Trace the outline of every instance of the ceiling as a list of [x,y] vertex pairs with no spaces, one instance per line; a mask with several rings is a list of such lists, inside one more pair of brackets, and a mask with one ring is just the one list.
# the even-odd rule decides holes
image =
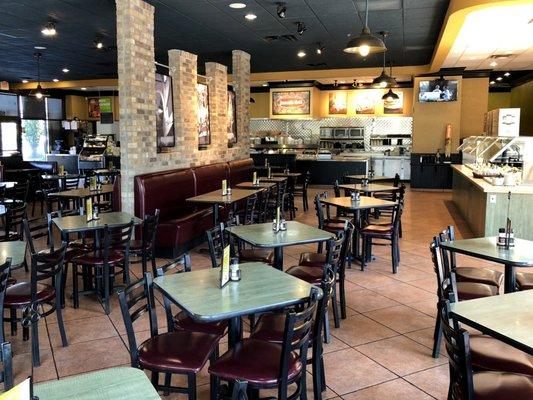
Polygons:
[[443,67],[466,67],[466,69],[492,69],[501,71],[512,70],[525,70],[533,68],[533,2],[530,3],[500,6],[474,11],[468,14],[451,49],[444,62]]
[[[379,66],[383,59],[376,55],[363,59],[343,53],[342,49],[349,39],[349,35],[358,35],[362,27],[355,6],[364,14],[364,0],[285,0],[288,16],[281,20],[276,14],[275,0],[240,0],[248,5],[245,9],[235,10],[228,7],[231,0],[146,0],[155,6],[155,34],[156,62],[167,63],[167,50],[175,48],[199,54],[201,62],[216,61],[231,67],[231,51],[238,48],[252,54],[252,72],[367,67]],[[50,81],[54,78],[62,80],[72,80],[116,77],[116,49],[115,0],[2,0],[2,17],[0,21],[0,52],[3,56],[0,79],[19,83],[24,77],[34,81],[37,77],[34,45],[47,46],[43,52],[41,80]],[[449,0],[370,0],[369,24],[373,32],[388,30],[387,44],[390,50],[388,57],[396,65],[421,65],[429,63],[448,6]],[[45,38],[39,31],[49,20],[56,22],[57,36]],[[263,38],[277,35],[294,35],[297,40],[293,42],[280,41],[268,42]],[[108,50],[96,50],[92,44],[97,36],[101,38]],[[296,22],[304,22],[308,30],[300,37],[296,32]],[[324,44],[325,50],[321,57],[315,53],[318,41]],[[258,16],[253,22],[243,18],[248,12]],[[302,59],[295,54],[303,49],[308,55]],[[67,74],[60,71],[65,67],[71,69]]]

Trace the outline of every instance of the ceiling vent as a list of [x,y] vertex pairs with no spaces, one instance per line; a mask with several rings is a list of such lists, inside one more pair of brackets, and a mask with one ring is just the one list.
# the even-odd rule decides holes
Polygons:
[[276,41],[295,42],[298,40],[296,36],[291,34],[287,34],[285,35],[273,35],[267,36],[262,39],[266,41],[266,42],[271,43]]

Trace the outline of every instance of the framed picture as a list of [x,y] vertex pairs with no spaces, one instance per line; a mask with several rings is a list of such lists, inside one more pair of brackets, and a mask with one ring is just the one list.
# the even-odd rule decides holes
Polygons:
[[175,146],[175,133],[174,128],[173,105],[172,81],[170,76],[155,73],[156,87],[156,106],[157,110],[156,119],[157,147],[159,148]]
[[198,117],[199,131],[198,135],[199,141],[199,146],[206,146],[210,144],[210,130],[209,107],[209,93],[207,84],[198,83],[197,86],[198,110]]
[[272,115],[309,115],[311,111],[310,109],[311,91],[309,90],[302,91],[272,91]]
[[347,91],[336,91],[329,93],[329,114],[347,114]]
[[237,137],[236,114],[236,96],[234,91],[228,90],[227,113],[228,123],[227,130],[228,144],[233,144],[237,143]]
[[403,92],[401,91],[395,91],[394,93],[398,95],[398,99],[385,99],[383,100],[383,104],[384,114],[403,114]]
[[91,118],[100,118],[100,112],[101,114],[100,107],[100,103],[99,98],[89,98],[88,101],[88,117]]
[[355,104],[355,108],[356,114],[375,114],[376,95],[375,91],[371,90],[361,90],[356,93],[354,104]]

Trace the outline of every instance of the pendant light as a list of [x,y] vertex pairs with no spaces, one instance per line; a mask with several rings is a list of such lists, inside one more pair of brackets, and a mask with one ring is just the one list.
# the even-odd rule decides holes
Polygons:
[[41,86],[40,81],[40,62],[42,55],[40,52],[38,52],[34,54],[34,56],[37,60],[38,77],[37,82],[38,80],[38,84],[35,91],[31,92],[30,91],[30,95],[35,97],[39,100],[43,99],[42,98],[47,96]]
[[[368,6],[369,0],[366,0],[366,4],[365,19],[364,26],[360,35],[350,40],[346,46],[343,51],[347,53],[353,53],[358,54],[363,57],[365,57],[370,54],[374,54],[378,53],[385,52],[387,49],[383,41],[379,38],[371,34],[370,28],[368,26]],[[359,17],[359,11],[358,14]]]
[[394,93],[390,87],[389,90],[386,94],[385,93],[382,97],[382,100],[392,101],[395,100],[399,100],[399,98],[398,94]]
[[[383,54],[383,66],[381,74],[373,80],[372,84],[374,87],[381,88],[393,87],[397,86],[397,83],[393,77],[389,75],[387,75],[385,70],[386,66],[386,50]],[[384,31],[381,31],[380,34],[383,38],[384,42],[388,32]],[[392,72],[392,66],[391,69]]]

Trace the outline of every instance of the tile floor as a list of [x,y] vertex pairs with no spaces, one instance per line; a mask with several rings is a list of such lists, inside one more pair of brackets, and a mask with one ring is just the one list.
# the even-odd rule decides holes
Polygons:
[[[340,329],[333,329],[333,342],[325,346],[325,359],[327,387],[324,398],[341,398],[353,400],[372,399],[446,399],[448,380],[447,358],[432,359],[431,352],[436,296],[436,285],[428,248],[432,236],[448,225],[455,224],[459,236],[469,237],[471,233],[455,211],[450,193],[432,192],[416,192],[407,190],[403,222],[403,237],[401,241],[401,263],[397,276],[391,272],[389,247],[379,246],[375,249],[376,260],[370,263],[364,273],[355,265],[347,271],[347,294],[348,318],[342,321]],[[117,299],[113,297],[111,314],[106,316],[101,305],[93,296],[81,297],[80,309],[73,309],[70,302],[63,312],[69,343],[68,347],[62,348],[55,316],[51,316],[40,322],[40,336],[42,365],[34,370],[35,382],[61,378],[85,372],[129,363],[128,345]],[[29,342],[22,342],[20,329],[16,337],[7,336],[14,346],[14,364],[17,382],[25,378],[30,372]],[[285,267],[294,266],[300,252],[316,248],[310,245],[285,249]],[[206,400],[209,396],[208,375],[205,369],[198,378],[198,397]],[[191,252],[193,269],[207,268],[211,265],[208,257],[195,251]],[[297,220],[315,226],[316,218],[312,209],[306,213],[299,210]],[[138,341],[149,336],[147,321],[140,321],[137,326]],[[460,258],[462,264],[480,265],[480,261]],[[140,278],[140,265],[132,266],[132,274]],[[159,323],[165,325],[160,308]],[[313,188],[310,195],[310,202],[318,188]],[[19,270],[15,275],[20,279],[24,273]],[[185,398],[170,396],[166,398]]]

